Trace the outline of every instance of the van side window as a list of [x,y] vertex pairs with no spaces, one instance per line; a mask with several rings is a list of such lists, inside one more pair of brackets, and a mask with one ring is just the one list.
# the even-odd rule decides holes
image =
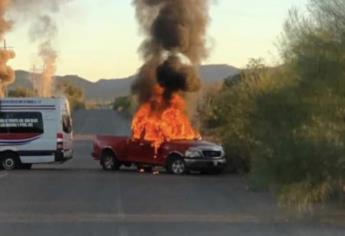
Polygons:
[[72,131],[72,124],[71,117],[68,115],[63,115],[62,120],[63,131],[66,133],[71,133]]
[[44,132],[43,121],[42,114],[38,112],[0,112],[0,133],[34,133],[43,134]]

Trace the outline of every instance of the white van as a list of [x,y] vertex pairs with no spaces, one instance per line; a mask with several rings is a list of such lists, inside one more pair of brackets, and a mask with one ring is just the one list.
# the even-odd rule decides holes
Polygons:
[[57,162],[61,163],[72,158],[73,154],[73,142],[72,123],[68,100],[64,98],[5,98],[0,100],[0,168],[10,170],[19,168],[26,169],[30,169],[33,164],[53,163]]

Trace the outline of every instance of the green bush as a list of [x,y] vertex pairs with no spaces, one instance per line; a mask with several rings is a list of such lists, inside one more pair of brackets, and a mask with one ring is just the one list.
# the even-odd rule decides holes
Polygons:
[[286,24],[279,48],[283,59],[283,66],[275,68],[266,68],[260,61],[252,60],[247,68],[239,76],[226,80],[222,90],[206,97],[207,102],[203,102],[203,125],[204,131],[216,134],[222,141],[229,155],[250,164],[251,170],[251,179],[254,186],[269,187],[276,192],[281,205],[297,207],[300,211],[311,209],[314,204],[341,198],[345,184],[345,61],[344,53],[345,43],[345,0],[310,0],[306,16],[301,15],[297,10],[292,10]]
[[255,152],[260,145],[255,136],[254,129],[256,125],[252,126],[252,122],[257,118],[257,99],[260,94],[271,91],[275,88],[280,86],[282,80],[277,79],[279,73],[283,73],[279,70],[273,70],[265,67],[262,60],[251,59],[246,69],[241,72],[241,74],[229,78],[225,80],[224,85],[221,91],[212,91],[208,92],[202,103],[202,106],[198,108],[202,118],[202,126],[203,132],[206,136],[217,137],[222,142],[228,157],[229,165],[233,167],[240,172],[246,172],[249,170],[251,161]]
[[37,92],[32,89],[25,88],[21,87],[18,87],[14,89],[9,91],[8,93],[8,97],[33,97],[37,96]]
[[129,118],[131,118],[134,114],[136,111],[138,106],[137,101],[137,100],[134,96],[128,95],[129,96],[124,96],[116,98],[112,105],[113,109],[114,110],[115,110],[122,113]]
[[85,104],[85,98],[84,91],[81,89],[67,82],[63,82],[58,85],[57,90],[65,96],[66,96],[69,101],[71,108],[72,111],[80,109],[85,109],[86,105]]
[[121,96],[116,98],[113,104],[113,109],[120,112],[128,112],[130,110],[131,104],[131,97],[129,96]]
[[[330,199],[333,194],[341,191],[341,186],[344,182],[345,166],[344,148],[345,114],[342,105],[345,101],[344,97],[327,91],[318,81],[312,81],[309,86],[299,84],[295,86],[284,88],[268,94],[263,94],[257,98],[257,119],[252,121],[254,135],[260,142],[262,147],[254,156],[252,164],[253,168],[252,177],[257,183],[272,186],[276,190],[283,205],[296,206],[301,210],[310,208],[312,204]],[[309,88],[315,89],[315,82],[319,91],[312,93]],[[332,85],[327,83],[329,87]]]

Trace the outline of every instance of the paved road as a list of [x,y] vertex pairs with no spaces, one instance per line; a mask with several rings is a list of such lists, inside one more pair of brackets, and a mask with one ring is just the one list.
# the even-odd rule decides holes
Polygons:
[[126,135],[130,135],[130,123],[128,119],[118,113],[114,112],[111,110],[95,110],[89,111],[83,110],[75,113],[73,117],[74,123],[74,132],[77,134],[97,134]]
[[240,177],[228,175],[220,176],[204,176],[194,175],[181,177],[168,175],[163,173],[156,176],[149,174],[139,174],[132,170],[123,170],[119,172],[103,172],[90,156],[91,148],[91,143],[88,139],[88,134],[101,133],[127,134],[130,126],[126,120],[117,114],[109,111],[83,111],[75,115],[75,127],[79,134],[79,141],[75,143],[76,155],[73,160],[63,165],[51,165],[37,166],[31,171],[0,172],[0,236],[33,235],[56,235],[60,236],[71,235],[118,235],[122,236],[133,235],[203,235],[208,236],[227,235],[345,235],[345,227],[327,224],[322,224],[318,221],[288,219],[275,205],[274,200],[269,193],[248,191],[246,179]]

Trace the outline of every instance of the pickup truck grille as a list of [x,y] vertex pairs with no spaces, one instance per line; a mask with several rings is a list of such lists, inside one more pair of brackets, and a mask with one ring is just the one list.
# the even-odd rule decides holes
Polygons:
[[207,158],[221,157],[222,156],[222,152],[220,151],[203,151],[203,155]]

